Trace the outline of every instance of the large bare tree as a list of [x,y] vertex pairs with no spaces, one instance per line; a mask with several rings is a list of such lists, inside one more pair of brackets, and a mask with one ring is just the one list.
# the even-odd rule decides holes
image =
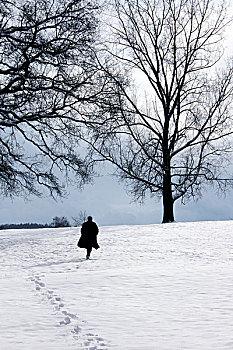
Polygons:
[[204,0],[114,0],[114,10],[116,15],[112,21],[114,36],[107,46],[110,61],[102,64],[102,69],[111,82],[101,102],[103,111],[101,119],[95,118],[100,124],[99,129],[92,132],[92,145],[102,159],[108,160],[114,164],[121,179],[125,179],[135,199],[142,200],[147,192],[163,199],[163,222],[174,222],[174,202],[179,199],[183,201],[200,196],[206,185],[211,184],[222,190],[231,184],[232,178],[227,172],[227,166],[230,159],[232,127],[232,64],[224,60],[222,43],[224,31],[228,23],[224,1]]
[[33,193],[39,195],[40,191],[37,185],[42,184],[48,188],[50,192],[60,194],[63,186],[59,179],[59,173],[66,175],[72,169],[80,184],[88,179],[91,170],[82,155],[78,155],[78,142],[82,124],[85,122],[85,112],[96,98],[100,84],[96,84],[97,72],[94,63],[93,47],[95,42],[97,26],[97,13],[98,9],[94,1],[78,0],[2,0],[0,4],[0,194],[5,195],[13,195]]

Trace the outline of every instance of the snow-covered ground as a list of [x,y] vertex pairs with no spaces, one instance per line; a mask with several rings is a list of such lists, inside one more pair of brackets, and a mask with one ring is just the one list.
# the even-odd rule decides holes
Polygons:
[[92,253],[91,260],[85,261],[85,250],[78,249],[76,245],[79,235],[79,229],[73,228],[66,229],[18,230],[0,231],[0,350],[105,350],[109,349],[124,350],[233,350],[233,221],[226,222],[211,222],[179,223],[160,225],[100,227],[99,242],[101,249]]

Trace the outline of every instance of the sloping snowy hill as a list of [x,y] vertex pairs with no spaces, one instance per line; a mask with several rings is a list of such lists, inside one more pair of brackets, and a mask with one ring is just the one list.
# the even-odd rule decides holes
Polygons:
[[85,251],[77,249],[76,245],[79,235],[79,228],[5,231],[0,231],[0,262],[1,266],[0,283],[0,350],[105,350],[109,349],[124,350],[233,350],[233,221],[226,222],[209,222],[179,223],[160,225],[100,227],[99,241],[101,249],[92,253],[91,260],[85,261]]

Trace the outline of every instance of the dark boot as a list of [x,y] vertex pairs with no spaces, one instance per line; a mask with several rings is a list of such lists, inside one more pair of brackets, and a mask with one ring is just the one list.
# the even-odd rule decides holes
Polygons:
[[86,259],[88,260],[90,258],[91,250],[92,252],[92,247],[88,247],[90,248],[87,248],[87,252]]

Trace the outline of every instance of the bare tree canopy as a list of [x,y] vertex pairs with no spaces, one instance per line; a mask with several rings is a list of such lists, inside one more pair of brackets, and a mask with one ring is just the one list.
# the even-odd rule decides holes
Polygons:
[[205,0],[114,0],[116,17],[113,21],[114,39],[107,46],[109,60],[102,64],[102,69],[110,81],[102,101],[103,116],[98,121],[102,127],[94,128],[91,142],[95,152],[103,159],[110,161],[116,166],[118,175],[125,180],[131,192],[136,200],[142,200],[147,192],[159,198],[163,197],[163,222],[174,222],[174,202],[179,199],[183,201],[200,196],[207,184],[215,185],[222,190],[232,183],[232,177],[226,171],[232,148],[231,140],[232,130],[232,99],[233,85],[232,64],[223,60],[223,49],[221,44],[227,23],[225,1]]
[[58,180],[59,171],[66,175],[68,170],[72,170],[80,183],[88,180],[90,170],[84,159],[77,155],[77,140],[79,140],[80,128],[84,121],[83,114],[97,94],[96,71],[93,64],[94,58],[92,49],[95,41],[97,23],[96,14],[98,9],[94,2],[83,0],[11,0],[2,0],[0,4],[0,191],[2,195],[17,195],[21,193],[26,193],[40,194],[37,184],[42,184],[48,188],[51,193],[61,193],[61,184]]

